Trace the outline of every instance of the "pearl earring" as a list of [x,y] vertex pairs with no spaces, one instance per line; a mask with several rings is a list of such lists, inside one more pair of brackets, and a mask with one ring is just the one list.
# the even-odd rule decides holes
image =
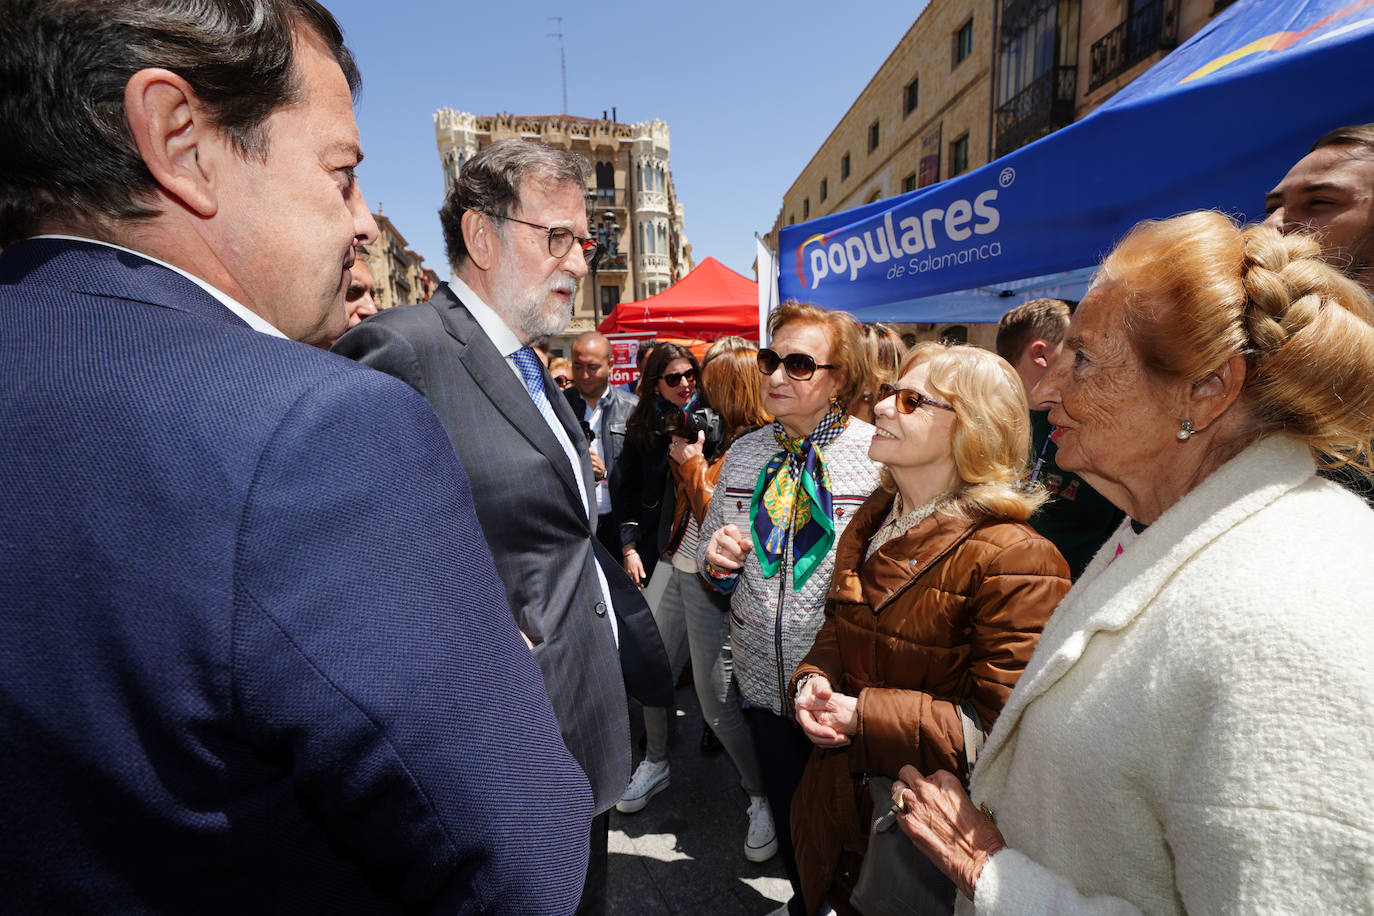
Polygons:
[[1185,441],[1191,438],[1195,431],[1191,420],[1183,420],[1180,424],[1180,430],[1176,435],[1178,440]]

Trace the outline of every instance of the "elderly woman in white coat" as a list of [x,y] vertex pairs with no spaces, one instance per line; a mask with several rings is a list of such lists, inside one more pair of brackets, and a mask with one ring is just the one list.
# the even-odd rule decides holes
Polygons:
[[1198,213],[1137,226],[1108,257],[1073,319],[1062,356],[1035,394],[1050,403],[1060,465],[1079,474],[1129,515],[1055,612],[979,758],[968,796],[947,772],[926,778],[907,766],[895,791],[904,831],[960,886],[962,910],[983,913],[1369,913],[1374,905],[1374,515],[1357,497],[1316,476],[1317,464],[1351,460],[1368,468],[1374,425],[1374,316],[1368,294],[1319,260],[1315,241],[1261,227],[1242,229],[1217,213]]

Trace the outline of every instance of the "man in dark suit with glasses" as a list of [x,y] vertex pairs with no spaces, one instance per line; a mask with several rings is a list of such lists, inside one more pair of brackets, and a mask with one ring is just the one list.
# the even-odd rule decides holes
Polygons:
[[532,142],[512,140],[493,143],[466,163],[439,212],[454,277],[427,304],[385,311],[343,335],[333,350],[400,378],[430,400],[471,480],[476,506],[514,616],[538,660],[567,746],[586,772],[595,796],[591,860],[580,912],[603,911],[609,812],[628,782],[630,757],[626,684],[644,702],[666,705],[673,691],[666,656],[646,604],[617,562],[594,537],[598,506],[587,441],[569,405],[528,345],[537,338],[561,332],[568,325],[578,284],[596,254],[597,242],[589,237],[585,198],[589,167],[582,155]]

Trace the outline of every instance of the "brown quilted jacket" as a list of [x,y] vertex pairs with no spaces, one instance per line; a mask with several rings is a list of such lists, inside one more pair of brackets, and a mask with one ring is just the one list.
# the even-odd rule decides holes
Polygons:
[[866,842],[870,804],[865,783],[868,773],[895,778],[901,766],[910,763],[926,774],[945,768],[968,781],[958,703],[971,700],[985,732],[989,731],[1036,646],[1043,625],[1070,585],[1068,566],[1054,546],[1024,524],[993,520],[969,523],[938,514],[882,546],[867,563],[862,559],[868,543],[889,512],[894,495],[879,489],[860,509],[840,539],[823,625],[810,652],[792,677],[791,693],[805,674],[825,674],[836,690],[858,698],[858,730],[846,748],[815,748],[792,804],[792,836],[808,910],[818,906],[823,896],[845,906]]
[[676,494],[673,523],[673,531],[677,532],[682,527],[686,513],[690,510],[699,524],[704,518],[720,474],[724,451],[709,465],[702,456],[695,456],[680,465],[670,460],[669,466],[676,484]]

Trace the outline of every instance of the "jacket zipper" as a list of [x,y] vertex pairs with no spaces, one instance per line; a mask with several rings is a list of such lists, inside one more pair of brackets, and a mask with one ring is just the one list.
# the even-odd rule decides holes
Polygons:
[[[790,554],[789,550],[793,526],[791,517],[789,517],[783,545],[779,574],[779,588],[775,627],[776,668],[778,677],[780,704],[784,717],[788,714],[790,704],[786,690],[787,678],[784,671],[783,648],[783,615],[788,575],[791,566],[788,561]],[[794,499],[792,510],[792,517],[796,514],[797,503]]]

